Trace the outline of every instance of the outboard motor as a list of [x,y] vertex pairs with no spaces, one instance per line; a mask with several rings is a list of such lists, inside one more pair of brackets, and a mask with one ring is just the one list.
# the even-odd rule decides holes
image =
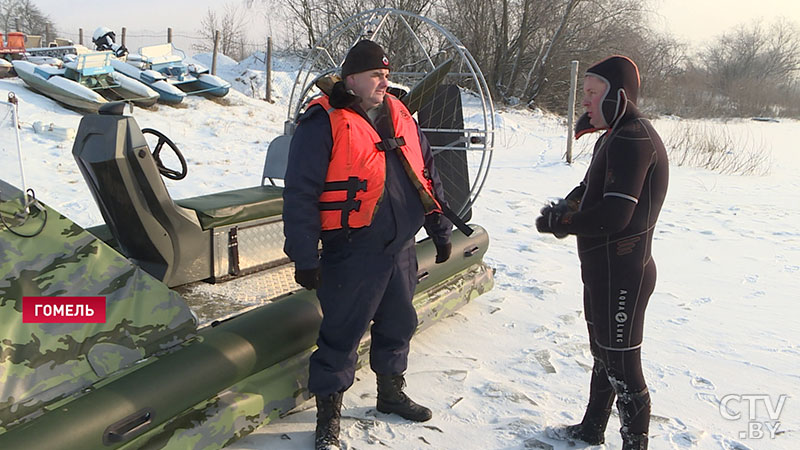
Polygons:
[[97,51],[110,51],[114,52],[115,56],[120,57],[124,56],[128,54],[128,49],[123,45],[115,43],[115,32],[108,27],[102,26],[95,30],[92,37],[92,41],[95,45]]

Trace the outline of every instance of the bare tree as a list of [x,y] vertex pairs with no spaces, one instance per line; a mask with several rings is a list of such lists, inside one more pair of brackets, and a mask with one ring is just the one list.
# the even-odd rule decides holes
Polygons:
[[526,78],[528,86],[528,104],[532,104],[535,100],[541,88],[541,84],[545,81],[547,70],[551,55],[553,55],[555,47],[559,44],[563,34],[567,31],[567,26],[574,11],[581,0],[566,0],[559,14],[560,19],[556,28],[543,44],[540,51],[531,68]]
[[715,96],[723,109],[732,115],[772,114],[775,105],[773,101],[782,103],[783,93],[792,84],[800,70],[800,31],[797,26],[783,19],[765,28],[761,22],[755,22],[748,26],[740,26],[733,31],[724,34],[705,48],[700,56],[701,65],[707,75],[707,86]]
[[206,15],[201,22],[201,27],[198,31],[203,38],[202,42],[194,45],[195,50],[208,51],[213,47],[216,30],[220,32],[220,45],[219,50],[224,54],[235,59],[240,60],[247,56],[243,50],[247,45],[247,37],[245,32],[248,21],[246,9],[241,8],[235,4],[225,4],[221,15],[209,8]]
[[18,31],[15,29],[17,20],[19,20],[20,31],[27,34],[33,34],[44,35],[45,29],[48,27],[51,33],[56,33],[56,26],[49,17],[45,14],[30,0],[0,0],[0,26],[3,33],[7,33],[11,31]]

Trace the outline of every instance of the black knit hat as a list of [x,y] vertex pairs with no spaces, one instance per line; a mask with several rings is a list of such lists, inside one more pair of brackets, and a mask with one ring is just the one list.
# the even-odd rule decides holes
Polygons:
[[373,69],[391,69],[389,61],[382,47],[370,40],[361,40],[349,50],[341,69],[341,77],[345,78],[349,75],[366,71]]

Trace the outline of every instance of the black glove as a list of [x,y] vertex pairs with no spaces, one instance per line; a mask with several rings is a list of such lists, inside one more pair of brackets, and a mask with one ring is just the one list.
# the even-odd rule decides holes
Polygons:
[[551,233],[556,237],[560,239],[564,238],[569,234],[563,230],[563,223],[564,217],[570,210],[566,199],[560,199],[557,203],[552,202],[544,207],[540,211],[540,215],[536,220],[536,224],[537,230],[541,233]]
[[446,262],[449,258],[451,254],[452,248],[452,244],[450,242],[443,244],[435,244],[436,250],[436,254],[435,263],[438,264]]
[[308,290],[313,290],[318,288],[320,284],[320,268],[315,268],[313,269],[295,269],[295,273],[294,277],[296,282],[303,287]]

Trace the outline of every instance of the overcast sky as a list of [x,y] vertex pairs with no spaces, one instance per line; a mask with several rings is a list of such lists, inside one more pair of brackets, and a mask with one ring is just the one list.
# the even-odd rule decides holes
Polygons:
[[[84,27],[84,33],[90,35],[96,27],[104,25],[118,31],[124,25],[130,30],[164,30],[168,27],[187,32],[195,32],[208,9],[222,11],[225,4],[244,5],[244,0],[141,0],[126,2],[99,2],[95,0],[34,0],[35,4],[54,20],[60,30],[76,34],[79,27]],[[781,15],[800,25],[800,0],[651,0],[651,4],[658,14],[656,28],[672,32],[676,37],[698,46],[739,24],[762,18],[768,22]],[[251,16],[256,23],[252,26],[259,29],[253,35],[263,35],[268,22],[265,16],[262,0],[250,0],[258,7],[251,10]],[[273,18],[273,27],[279,26]]]

